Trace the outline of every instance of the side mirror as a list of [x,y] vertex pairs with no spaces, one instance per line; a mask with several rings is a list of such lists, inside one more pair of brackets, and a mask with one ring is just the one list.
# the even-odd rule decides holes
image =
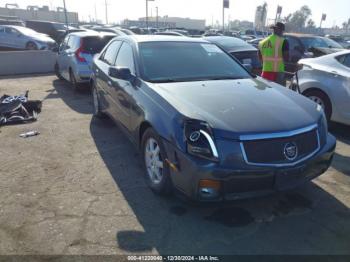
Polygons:
[[22,37],[22,34],[20,33],[16,36],[18,37]]
[[59,51],[59,49],[56,45],[53,49],[52,47],[52,52],[58,53]]
[[127,81],[131,81],[134,77],[131,72],[129,68],[123,67],[110,67],[109,70],[108,75],[114,78],[115,78]]
[[253,68],[251,64],[243,64],[243,65],[247,71],[252,72],[253,70]]

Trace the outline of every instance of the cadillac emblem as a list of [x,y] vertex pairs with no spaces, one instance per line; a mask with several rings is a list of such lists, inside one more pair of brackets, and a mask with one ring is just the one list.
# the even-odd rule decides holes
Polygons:
[[287,160],[291,161],[295,160],[298,156],[298,148],[296,144],[297,143],[292,142],[291,143],[287,143],[284,147],[284,156],[285,156]]

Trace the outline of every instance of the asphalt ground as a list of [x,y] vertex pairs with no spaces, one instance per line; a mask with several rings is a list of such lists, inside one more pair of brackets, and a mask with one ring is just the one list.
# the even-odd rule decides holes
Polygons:
[[[92,116],[92,99],[89,91],[74,93],[68,84],[51,76],[26,76],[0,79],[0,94],[16,95],[30,89],[30,98],[43,100],[43,110],[37,123],[0,127],[0,255],[49,255],[170,254],[201,254],[224,255],[247,254],[350,255],[350,126],[332,124],[330,131],[339,139],[332,167],[323,175],[312,182],[289,192],[275,194],[267,197],[210,205],[193,205],[175,196],[164,198],[153,194],[146,185],[139,153],[110,119],[100,120]],[[39,136],[23,139],[18,134],[35,129],[40,132]]]

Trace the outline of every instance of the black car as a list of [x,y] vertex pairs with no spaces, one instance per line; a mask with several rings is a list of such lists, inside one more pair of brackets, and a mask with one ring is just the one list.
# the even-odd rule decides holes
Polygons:
[[248,197],[292,188],[311,180],[326,171],[331,164],[336,142],[334,137],[328,133],[326,120],[322,108],[310,100],[281,86],[253,76],[238,62],[217,46],[202,39],[165,36],[127,36],[113,39],[94,60],[92,77],[94,112],[96,116],[109,115],[141,151],[149,185],[157,193],[166,194],[174,189],[193,199],[201,201],[213,201]]
[[26,27],[30,28],[40,33],[43,33],[48,35],[58,43],[61,43],[65,36],[70,33],[87,31],[83,29],[79,29],[71,27],[67,27],[66,24],[47,21],[27,20],[29,21],[26,21]]
[[309,58],[318,57],[332,53],[340,51],[345,49],[341,45],[334,41],[328,38],[313,35],[303,34],[294,34],[288,33],[283,36],[288,40],[289,46],[289,56],[290,60],[286,64],[286,72],[296,72],[298,68],[297,64],[300,59],[305,58]]
[[204,39],[212,43],[216,44],[239,60],[243,65],[248,65],[251,67],[252,73],[259,75],[261,74],[262,66],[261,62],[260,62],[258,53],[258,49],[244,41],[238,38],[222,36],[213,36],[209,37],[205,37]]

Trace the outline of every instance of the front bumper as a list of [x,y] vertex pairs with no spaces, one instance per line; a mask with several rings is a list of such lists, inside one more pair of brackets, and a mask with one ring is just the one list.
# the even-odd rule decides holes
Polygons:
[[[198,201],[218,201],[239,199],[265,195],[280,191],[290,190],[311,180],[321,175],[328,169],[331,164],[336,144],[336,140],[332,135],[328,134],[326,144],[322,147],[318,153],[309,159],[292,167],[260,167],[254,166],[244,163],[242,154],[237,150],[236,152],[219,163],[215,163],[195,158],[177,149],[167,141],[163,141],[167,152],[168,160],[177,165],[177,171],[171,168],[170,173],[174,187],[191,199]],[[204,190],[200,185],[203,180],[219,182],[220,188],[216,190]],[[229,160],[231,163],[231,167],[227,168]]]

